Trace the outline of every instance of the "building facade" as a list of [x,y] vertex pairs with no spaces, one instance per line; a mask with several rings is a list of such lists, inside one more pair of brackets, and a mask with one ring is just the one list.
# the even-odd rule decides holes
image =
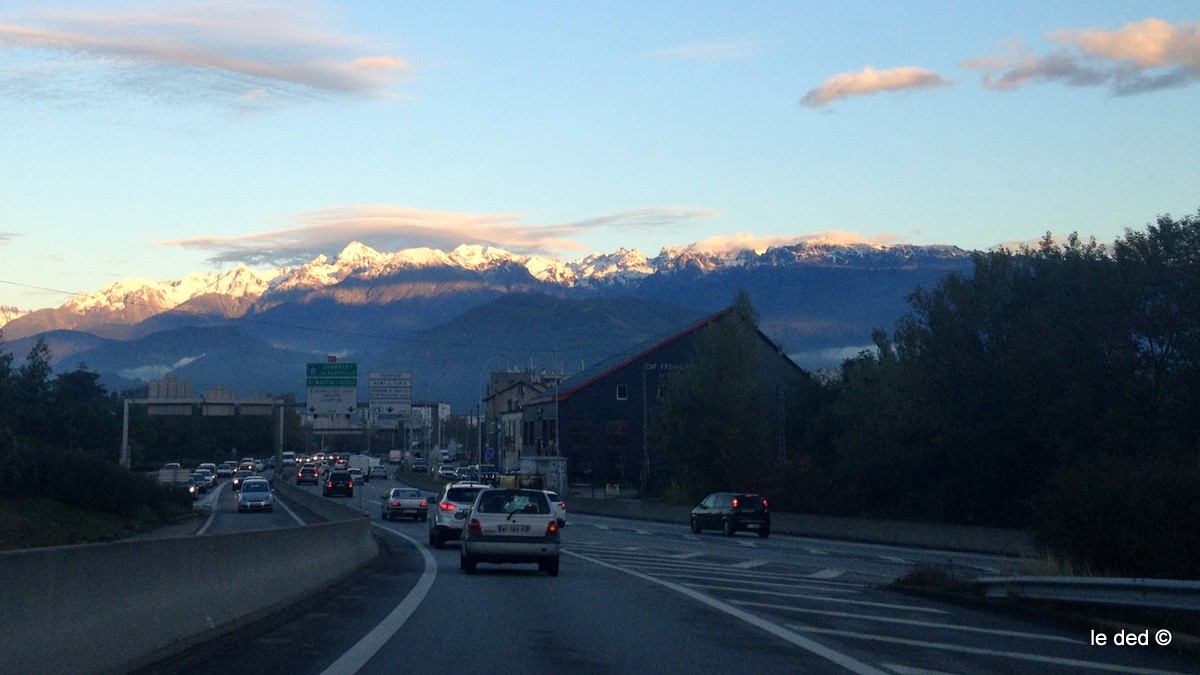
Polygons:
[[[648,442],[647,433],[673,373],[689,366],[696,356],[696,340],[701,333],[718,322],[743,320],[730,308],[726,308],[662,339],[614,356],[562,381],[556,389],[526,401],[521,411],[521,454],[527,456],[562,456],[567,458],[569,480],[574,484],[588,483],[594,486],[616,484],[641,486],[660,458]],[[765,334],[756,329],[760,383],[769,390],[780,391],[789,375],[802,372]],[[783,414],[782,409],[767,412],[772,419]]]

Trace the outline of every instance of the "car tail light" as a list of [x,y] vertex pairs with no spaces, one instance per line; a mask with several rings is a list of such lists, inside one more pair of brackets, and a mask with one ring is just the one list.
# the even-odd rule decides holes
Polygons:
[[352,480],[351,479],[348,483],[348,487],[353,488],[354,486],[354,481]]
[[768,508],[768,500],[765,498],[763,498],[762,503],[763,508],[766,509]]
[[481,534],[482,530],[480,522],[478,519],[471,519],[468,524],[468,532],[476,534]]
[[333,484],[332,480],[327,480],[326,485],[326,487],[332,487],[333,485]]
[[452,503],[448,502],[444,502],[439,504],[439,508],[444,511],[452,511],[456,510],[456,505]]
[[739,500],[737,497],[733,497],[735,498],[732,498],[732,507],[736,509],[737,508],[739,507]]
[[424,500],[423,499],[420,503],[420,507],[423,508],[427,508],[428,504],[428,502]]
[[399,507],[401,506],[401,502],[399,501],[391,501],[391,506],[395,507]]
[[551,520],[548,524],[546,530],[546,535],[558,534],[558,525],[556,520]]

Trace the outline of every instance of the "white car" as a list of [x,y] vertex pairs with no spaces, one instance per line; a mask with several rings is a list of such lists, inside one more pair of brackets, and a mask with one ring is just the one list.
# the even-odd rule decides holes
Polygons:
[[273,496],[271,487],[268,481],[262,478],[249,478],[244,480],[238,493],[238,512],[259,511],[273,511]]
[[372,480],[381,479],[386,480],[389,476],[388,468],[386,465],[378,464],[370,467],[368,474],[368,478]]
[[485,489],[478,493],[471,507],[461,539],[460,554],[460,568],[468,574],[474,574],[478,564],[537,563],[539,571],[558,576],[560,564],[560,535],[557,517],[544,491],[529,489]]
[[446,541],[459,539],[465,525],[465,518],[478,492],[491,487],[485,484],[457,482],[459,483],[447,483],[436,502],[430,502],[428,508],[429,544],[438,549],[443,548]]
[[559,527],[565,526],[566,522],[566,516],[567,506],[566,501],[561,498],[556,492],[550,491],[544,491],[555,513]]
[[351,475],[355,485],[362,485],[368,482],[368,478],[360,468],[350,468],[346,471]]

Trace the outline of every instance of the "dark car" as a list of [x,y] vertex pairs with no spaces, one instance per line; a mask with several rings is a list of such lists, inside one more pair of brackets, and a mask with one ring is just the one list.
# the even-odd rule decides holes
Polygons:
[[690,517],[691,532],[698,533],[705,529],[719,529],[728,537],[739,531],[753,531],[763,538],[768,537],[770,532],[770,515],[768,501],[764,496],[752,493],[722,492],[711,494],[692,510]]
[[300,468],[296,476],[296,484],[298,485],[306,483],[309,483],[315,486],[320,483],[318,469],[312,465],[307,465]]
[[349,497],[353,496],[355,484],[352,475],[347,471],[339,471],[335,470],[330,472],[327,476],[324,484],[323,495],[328,496],[341,495]]

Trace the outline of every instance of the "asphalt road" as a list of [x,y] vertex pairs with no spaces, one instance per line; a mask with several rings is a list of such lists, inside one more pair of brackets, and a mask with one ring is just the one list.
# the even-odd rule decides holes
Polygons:
[[[571,514],[564,535],[562,571],[557,579],[538,573],[535,566],[480,566],[480,573],[470,577],[459,571],[457,544],[436,551],[426,544],[426,523],[380,521],[376,499],[393,481],[375,482],[343,502],[370,514],[386,551],[368,570],[268,620],[198,648],[182,658],[146,671],[158,673],[428,673],[789,673],[961,673],[1200,672],[1200,660],[1155,646],[1093,646],[1090,631],[1014,618],[896,593],[882,587],[921,559],[958,554],[779,536],[693,534],[684,526]],[[987,574],[1005,558],[964,554],[951,561]],[[248,524],[269,514],[239,514],[218,510],[211,530],[227,519]]]

